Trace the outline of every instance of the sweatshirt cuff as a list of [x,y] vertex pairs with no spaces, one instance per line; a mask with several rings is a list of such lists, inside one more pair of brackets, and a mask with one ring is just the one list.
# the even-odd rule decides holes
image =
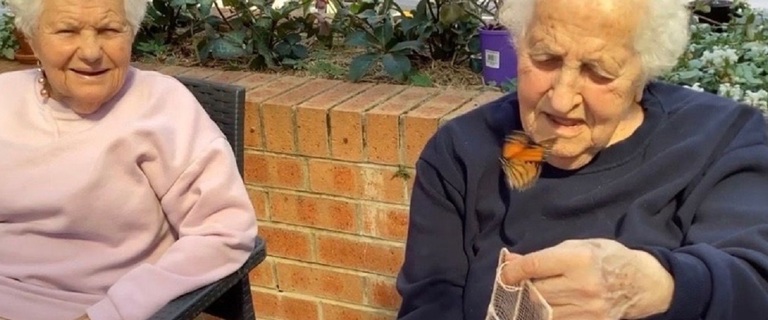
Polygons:
[[116,307],[109,297],[106,297],[90,307],[86,311],[88,317],[92,320],[121,320],[123,319],[118,311]]
[[666,312],[647,318],[647,320],[696,320],[701,319],[706,308],[709,303],[712,292],[711,277],[710,271],[704,263],[696,257],[686,253],[676,252],[663,248],[639,248],[639,250],[643,250],[655,257],[672,276],[674,280],[674,291],[672,301],[669,308]]

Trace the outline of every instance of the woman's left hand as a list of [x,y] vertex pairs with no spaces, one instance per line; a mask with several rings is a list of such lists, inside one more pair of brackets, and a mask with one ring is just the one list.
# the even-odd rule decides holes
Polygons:
[[556,246],[525,255],[509,254],[504,258],[508,264],[502,269],[502,281],[507,284],[516,284],[523,280],[529,279],[552,308],[554,320],[585,319],[607,320],[626,319],[637,319],[664,312],[669,308],[674,290],[674,281],[672,277],[654,257],[643,251],[629,249],[617,241],[601,239],[589,239],[587,240],[568,240]]

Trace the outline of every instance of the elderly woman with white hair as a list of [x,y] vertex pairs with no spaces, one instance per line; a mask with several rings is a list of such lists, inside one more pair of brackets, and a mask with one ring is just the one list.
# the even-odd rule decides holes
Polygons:
[[768,309],[768,148],[764,118],[757,110],[722,97],[654,80],[675,65],[687,45],[689,13],[684,0],[505,0],[500,20],[509,28],[518,53],[518,90],[444,124],[427,144],[417,162],[404,263],[396,281],[402,301],[398,319],[480,320],[504,307],[489,303],[496,284],[515,285],[530,283],[551,308],[553,319],[762,319]]
[[132,43],[146,9],[147,0],[7,0],[19,27],[28,37],[42,68],[0,74],[0,244],[0,318],[13,320],[88,319],[146,319],[170,301],[186,293],[223,278],[241,266],[254,246],[257,228],[254,212],[227,140],[189,91],[176,79],[154,72],[137,70],[129,65]]

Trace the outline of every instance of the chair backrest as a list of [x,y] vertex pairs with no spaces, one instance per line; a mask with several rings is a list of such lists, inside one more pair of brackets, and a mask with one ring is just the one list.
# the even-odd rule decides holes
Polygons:
[[180,76],[175,77],[181,82],[190,90],[210,116],[212,120],[216,123],[227,138],[233,150],[236,159],[239,172],[243,177],[244,171],[244,131],[245,99],[245,88],[239,86]]

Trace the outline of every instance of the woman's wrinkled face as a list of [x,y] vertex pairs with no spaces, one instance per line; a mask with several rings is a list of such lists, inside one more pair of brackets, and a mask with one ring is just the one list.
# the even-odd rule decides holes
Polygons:
[[531,23],[525,37],[518,42],[518,93],[522,123],[525,131],[537,141],[555,137],[556,141],[548,163],[564,169],[575,169],[585,165],[602,149],[626,138],[642,123],[643,113],[638,103],[642,92],[643,79],[641,63],[633,48],[634,29],[638,15],[636,1],[564,0],[539,0]]
[[44,0],[41,14],[38,21],[38,26],[30,41],[47,77],[51,92],[51,97],[63,103],[78,113],[89,114],[94,112],[117,93],[123,85],[130,61],[133,32],[126,18],[122,0]]

